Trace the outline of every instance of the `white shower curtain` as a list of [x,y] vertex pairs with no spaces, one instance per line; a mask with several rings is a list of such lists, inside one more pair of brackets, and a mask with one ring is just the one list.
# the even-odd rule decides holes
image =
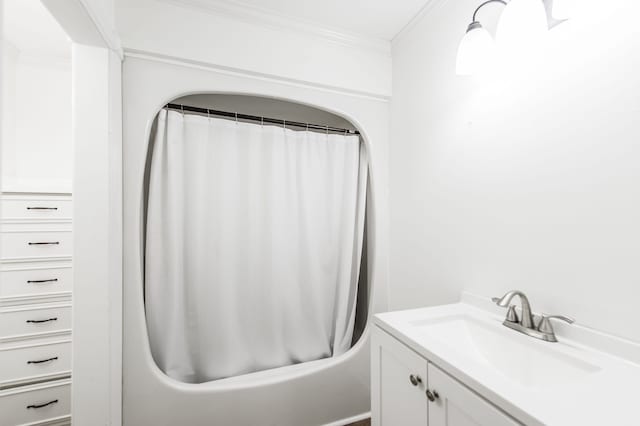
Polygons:
[[367,166],[363,148],[357,136],[291,130],[276,126],[245,123],[163,110],[158,114],[150,171],[146,230],[145,293],[146,316],[152,354],[157,364],[167,375],[183,382],[196,383],[342,354],[351,347],[363,237]]

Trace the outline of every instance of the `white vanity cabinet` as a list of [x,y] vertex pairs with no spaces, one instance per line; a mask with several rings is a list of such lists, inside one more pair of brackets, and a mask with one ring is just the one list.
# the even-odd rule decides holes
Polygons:
[[372,377],[372,426],[515,426],[520,424],[487,401],[383,330],[375,325],[372,335],[372,357],[371,361]]
[[420,356],[377,327],[374,327],[371,343],[372,351],[372,376],[372,417],[373,425],[380,426],[423,426],[428,424],[428,410],[426,394],[427,362]]

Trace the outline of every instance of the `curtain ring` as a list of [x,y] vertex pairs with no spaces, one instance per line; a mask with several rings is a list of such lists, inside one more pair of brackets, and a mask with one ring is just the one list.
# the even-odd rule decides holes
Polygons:
[[261,117],[261,127],[265,126],[264,125],[264,117]]
[[235,112],[235,121],[237,125],[238,122],[238,114],[239,113]]
[[210,110],[208,108],[207,111],[207,116],[209,120],[211,118],[210,114]]
[[330,134],[329,133],[329,126],[328,125],[324,126],[326,127],[326,135]]
[[286,120],[283,119],[283,129],[286,130]]

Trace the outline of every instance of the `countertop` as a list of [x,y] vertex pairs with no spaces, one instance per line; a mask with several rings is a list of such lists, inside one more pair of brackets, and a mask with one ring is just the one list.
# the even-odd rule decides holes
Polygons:
[[[556,426],[591,425],[640,426],[640,365],[609,353],[601,348],[591,347],[582,343],[559,336],[559,343],[551,343],[538,340],[502,326],[503,317],[467,303],[447,305],[374,315],[374,324],[387,332],[523,424]],[[518,344],[529,345],[532,352],[544,355],[544,351],[553,351],[556,355],[578,360],[594,368],[587,374],[571,380],[552,380],[548,383],[524,385],[488,363],[480,361],[477,355],[472,356],[441,339],[435,338],[414,325],[417,321],[434,320],[458,315],[496,327],[495,331],[509,334]],[[534,356],[522,362],[536,362]]]

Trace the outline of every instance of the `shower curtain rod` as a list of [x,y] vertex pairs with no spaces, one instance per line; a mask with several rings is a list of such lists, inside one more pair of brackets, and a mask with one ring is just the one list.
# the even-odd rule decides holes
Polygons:
[[212,116],[219,116],[240,120],[252,121],[260,123],[275,124],[285,127],[296,127],[306,129],[320,130],[322,131],[338,133],[342,133],[350,135],[360,135],[359,131],[355,130],[334,127],[323,125],[314,124],[278,119],[270,118],[239,113],[215,110],[178,104],[172,103],[167,103],[164,108],[186,112],[192,112],[204,114]]

